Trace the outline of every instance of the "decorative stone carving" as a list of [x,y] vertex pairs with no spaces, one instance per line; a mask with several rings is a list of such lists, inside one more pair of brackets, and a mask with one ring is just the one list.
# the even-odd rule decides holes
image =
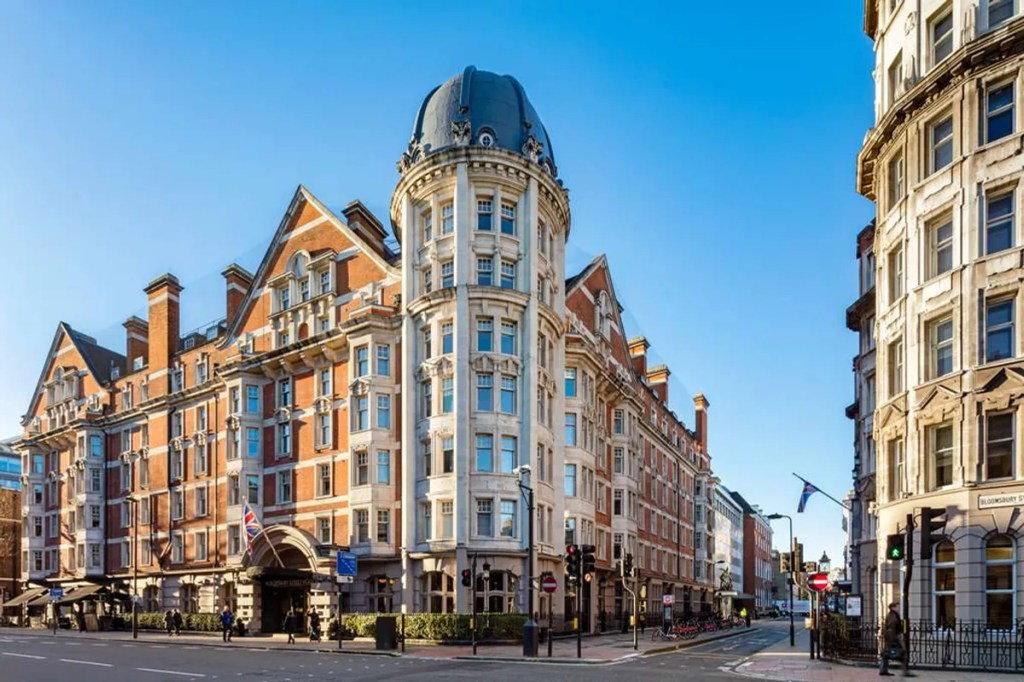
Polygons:
[[324,397],[317,398],[314,403],[314,410],[318,413],[326,413],[331,411],[332,405],[332,401],[330,397],[322,396]]
[[285,423],[291,420],[292,416],[291,408],[286,407],[280,407],[275,413],[275,418],[278,423]]
[[469,144],[471,136],[471,123],[467,120],[454,120],[451,126],[451,132],[455,145],[460,146],[465,146]]
[[910,12],[907,17],[905,21],[904,29],[907,36],[916,28],[916,12]]
[[240,422],[238,416],[231,416],[227,418],[226,422],[228,429],[237,431],[240,426]]
[[543,143],[538,140],[534,135],[530,134],[526,139],[523,145],[522,149],[522,153],[535,163],[539,161],[543,153]]

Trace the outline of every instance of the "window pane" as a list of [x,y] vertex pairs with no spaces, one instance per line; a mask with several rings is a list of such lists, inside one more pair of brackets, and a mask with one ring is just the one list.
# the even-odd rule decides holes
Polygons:
[[1005,536],[998,536],[989,540],[986,547],[986,561],[1013,561],[1013,544],[1011,539]]
[[991,629],[1007,629],[1011,628],[1013,621],[1013,593],[990,593],[986,595],[987,619],[987,626]]

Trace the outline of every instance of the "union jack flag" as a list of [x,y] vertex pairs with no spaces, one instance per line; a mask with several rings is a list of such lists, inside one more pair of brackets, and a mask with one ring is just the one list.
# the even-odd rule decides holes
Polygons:
[[255,537],[262,531],[262,526],[246,499],[243,508],[243,523],[245,530],[247,542],[247,550],[251,551],[251,546]]
[[798,513],[803,513],[805,510],[807,502],[812,494],[819,491],[814,485],[806,481],[802,491],[800,501],[798,507]]

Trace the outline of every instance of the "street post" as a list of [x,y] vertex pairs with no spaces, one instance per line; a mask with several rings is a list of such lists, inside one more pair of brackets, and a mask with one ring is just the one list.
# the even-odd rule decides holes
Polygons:
[[783,518],[788,519],[789,527],[790,569],[788,579],[789,600],[790,638],[790,646],[795,648],[795,626],[793,609],[794,605],[793,595],[795,562],[796,558],[793,534],[793,526],[791,516],[782,514],[771,514],[766,517],[771,521]]

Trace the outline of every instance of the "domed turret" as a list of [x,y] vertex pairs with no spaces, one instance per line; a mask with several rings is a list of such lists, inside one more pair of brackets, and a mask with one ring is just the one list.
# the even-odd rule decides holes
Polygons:
[[403,172],[422,158],[432,153],[452,147],[470,145],[501,148],[524,156],[541,165],[556,178],[557,172],[551,142],[537,113],[527,98],[522,86],[512,77],[479,70],[470,65],[463,72],[437,87],[427,95],[418,111],[409,145],[398,164],[399,171]]

